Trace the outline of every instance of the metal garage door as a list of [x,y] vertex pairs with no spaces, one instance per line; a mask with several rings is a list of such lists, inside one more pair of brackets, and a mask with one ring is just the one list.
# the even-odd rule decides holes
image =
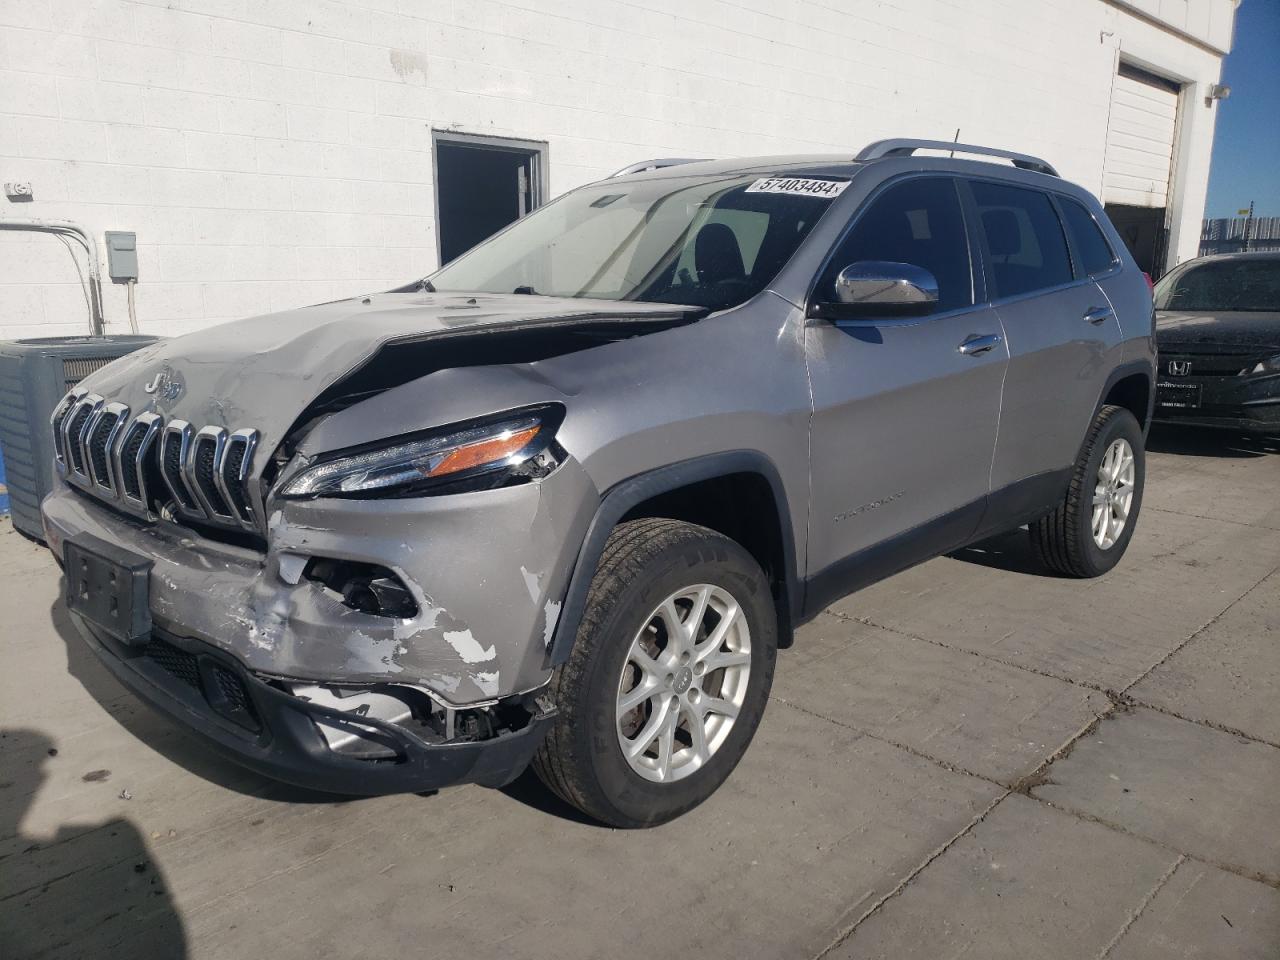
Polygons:
[[1177,116],[1178,86],[1123,64],[1114,83],[1108,127],[1104,168],[1103,203],[1142,207],[1166,207]]

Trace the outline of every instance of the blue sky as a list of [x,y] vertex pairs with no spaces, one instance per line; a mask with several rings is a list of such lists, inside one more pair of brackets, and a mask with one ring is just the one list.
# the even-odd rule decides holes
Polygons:
[[1225,59],[1223,82],[1232,87],[1230,99],[1219,103],[1206,212],[1207,218],[1233,216],[1253,199],[1257,216],[1280,216],[1280,0],[1244,0],[1238,8],[1233,51]]

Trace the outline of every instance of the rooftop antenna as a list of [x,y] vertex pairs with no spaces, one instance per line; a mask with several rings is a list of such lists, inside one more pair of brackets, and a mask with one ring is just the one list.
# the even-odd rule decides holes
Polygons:
[[[957,126],[955,134],[953,138],[953,143],[958,143],[960,134],[960,128]],[[954,149],[950,153],[950,158],[954,160]]]

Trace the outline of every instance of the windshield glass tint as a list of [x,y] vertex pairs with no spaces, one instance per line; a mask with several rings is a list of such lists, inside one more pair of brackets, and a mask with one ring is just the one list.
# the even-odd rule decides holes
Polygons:
[[832,179],[767,179],[742,176],[722,179],[668,178],[646,181],[596,184],[574,191],[517,222],[510,229],[457,259],[429,279],[438,291],[541,294],[554,296],[675,303],[720,310],[739,304],[766,288],[847,181]]
[[1198,311],[1257,311],[1280,312],[1280,259],[1210,261],[1172,272],[1158,283],[1155,290],[1155,307],[1159,310]]

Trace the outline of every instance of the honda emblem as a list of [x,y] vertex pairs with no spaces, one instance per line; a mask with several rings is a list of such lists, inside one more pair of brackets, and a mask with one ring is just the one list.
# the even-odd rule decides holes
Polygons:
[[1177,376],[1185,376],[1189,374],[1191,370],[1191,362],[1188,360],[1170,360],[1167,368],[1170,375]]

